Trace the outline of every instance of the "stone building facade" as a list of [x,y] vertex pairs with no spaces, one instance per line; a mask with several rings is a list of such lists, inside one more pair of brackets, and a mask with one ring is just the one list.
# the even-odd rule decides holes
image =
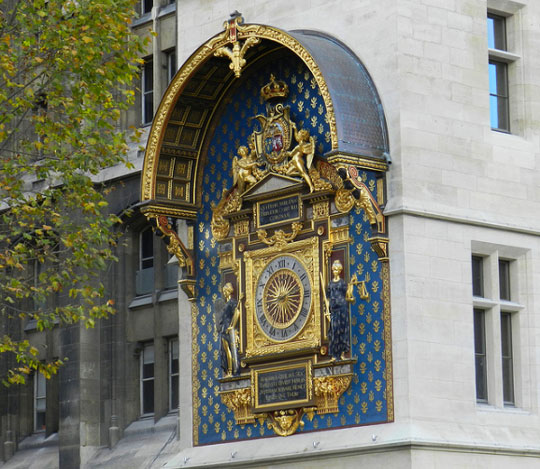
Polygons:
[[[68,364],[46,385],[37,379],[27,387],[0,390],[2,454],[5,468],[40,467],[307,467],[330,464],[345,467],[537,467],[540,459],[539,375],[540,277],[540,85],[538,61],[540,6],[533,0],[382,0],[270,2],[186,0],[178,3],[141,1],[141,17],[133,26],[135,32],[146,35],[150,26],[159,33],[151,41],[142,71],[140,101],[124,124],[142,126],[144,138],[150,138],[146,155],[134,146],[131,157],[136,169],[112,168],[101,176],[115,188],[111,202],[116,214],[134,210],[124,225],[126,243],[118,253],[120,261],[105,274],[119,313],[90,331],[76,326],[43,334],[23,324],[23,331],[35,344],[46,343],[51,356],[69,355]],[[203,325],[193,326],[205,307],[190,295],[188,279],[198,282],[209,264],[208,283],[219,267],[196,252],[200,241],[206,246],[200,219],[183,205],[161,201],[175,235],[170,237],[157,218],[158,237],[153,234],[147,216],[159,215],[157,197],[147,196],[141,179],[157,184],[159,173],[148,171],[153,136],[163,135],[150,117],[165,109],[167,97],[187,99],[186,86],[173,89],[189,66],[203,74],[194,54],[222,32],[232,10],[241,12],[246,24],[266,25],[297,39],[303,47],[290,53],[261,49],[268,37],[252,47],[242,79],[221,78],[227,90],[216,92],[215,118],[209,119],[208,138],[219,133],[217,123],[229,98],[234,105],[234,83],[248,83],[251,60],[271,54],[270,69],[287,59],[321,71],[323,83],[341,83],[344,88],[330,87],[332,103],[346,103],[356,99],[355,76],[339,76],[341,62],[312,46],[313,67],[301,52],[309,49],[307,37],[323,37],[352,59],[374,90],[370,103],[382,112],[379,128],[386,140],[378,153],[360,155],[381,165],[367,172],[366,183],[384,179],[384,196],[378,200],[384,216],[389,278],[388,335],[384,337],[384,417],[363,420],[361,408],[361,370],[349,398],[345,392],[338,411],[318,420],[320,427],[310,427],[281,438],[254,423],[241,424],[220,408],[210,422],[202,407],[220,405],[219,374],[201,402],[202,378]],[[350,114],[336,112],[337,144],[319,149],[316,156],[332,163],[332,155],[359,155],[354,139],[338,137],[367,127],[368,113],[358,102]],[[204,178],[212,160],[200,158],[199,187],[194,189],[194,205],[204,217],[204,195],[217,193]],[[181,240],[184,261],[193,255],[193,271],[169,253],[160,238]],[[224,189],[232,185],[231,150],[224,175]],[[351,355],[361,363],[360,338]],[[201,137],[201,155],[212,146]],[[219,343],[210,331],[204,341]],[[361,262],[357,253],[350,272]],[[238,149],[234,136],[232,154]],[[371,227],[365,219],[362,231]]]

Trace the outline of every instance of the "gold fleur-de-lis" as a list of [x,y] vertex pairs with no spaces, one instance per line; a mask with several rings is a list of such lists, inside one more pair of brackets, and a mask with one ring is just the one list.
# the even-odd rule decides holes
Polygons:
[[244,56],[247,50],[260,42],[260,38],[252,37],[248,37],[242,45],[239,40],[234,42],[232,49],[226,46],[221,47],[214,52],[215,57],[228,57],[231,61],[229,67],[234,73],[236,78],[240,77],[242,69],[246,64]]

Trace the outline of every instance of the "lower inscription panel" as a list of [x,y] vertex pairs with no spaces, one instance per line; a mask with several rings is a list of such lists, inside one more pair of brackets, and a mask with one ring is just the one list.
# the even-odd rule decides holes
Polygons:
[[258,368],[252,369],[252,381],[255,390],[254,397],[254,407],[256,412],[273,410],[278,408],[311,405],[313,400],[312,385],[312,365],[311,360],[300,361],[291,362],[277,366],[266,366]]

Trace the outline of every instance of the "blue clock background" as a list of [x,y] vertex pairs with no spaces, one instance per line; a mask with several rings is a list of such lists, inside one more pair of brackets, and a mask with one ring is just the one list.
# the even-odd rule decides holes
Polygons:
[[[218,336],[215,323],[214,304],[221,297],[218,249],[218,244],[211,232],[212,205],[220,201],[223,189],[232,188],[232,160],[238,147],[247,144],[248,136],[255,130],[249,118],[259,114],[265,114],[265,103],[260,96],[260,90],[269,80],[271,73],[289,85],[289,94],[284,103],[290,106],[292,119],[299,128],[307,128],[316,140],[316,155],[321,156],[330,150],[330,133],[323,100],[314,78],[307,67],[296,58],[275,63],[268,63],[241,78],[241,83],[226,96],[220,116],[209,145],[203,177],[203,204],[197,219],[195,241],[197,280],[197,301],[193,316],[193,382],[194,444],[199,445],[253,438],[275,436],[274,432],[258,422],[240,426],[236,424],[234,414],[222,403],[218,392],[221,373]],[[349,213],[350,239],[348,256],[350,276],[356,273],[358,280],[365,280],[369,295],[369,300],[360,300],[357,293],[355,302],[351,307],[351,354],[357,358],[352,384],[339,401],[339,414],[315,415],[312,421],[304,417],[305,426],[298,432],[304,432],[386,422],[393,419],[391,382],[387,382],[387,376],[391,377],[385,340],[389,335],[389,313],[385,311],[382,266],[368,239],[371,235],[371,228],[363,211],[359,207]],[[361,179],[371,192],[376,192],[376,173],[358,169]]]

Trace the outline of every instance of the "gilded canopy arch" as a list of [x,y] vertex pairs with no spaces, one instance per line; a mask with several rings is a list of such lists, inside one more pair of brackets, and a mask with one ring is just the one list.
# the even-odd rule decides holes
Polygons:
[[146,206],[145,212],[155,215],[166,215],[182,218],[194,218],[201,201],[197,189],[201,187],[200,169],[205,140],[217,111],[229,89],[244,78],[245,72],[262,58],[272,55],[292,54],[301,60],[309,70],[315,80],[325,107],[325,119],[329,127],[329,150],[323,155],[336,161],[362,162],[368,167],[381,171],[386,169],[388,147],[384,115],[379,97],[370,76],[358,58],[342,44],[330,37],[313,31],[299,31],[287,32],[271,26],[255,24],[242,24],[238,16],[225,23],[225,30],[209,40],[195,51],[179,70],[163,97],[154,119],[147,145],[142,175],[141,200]]

